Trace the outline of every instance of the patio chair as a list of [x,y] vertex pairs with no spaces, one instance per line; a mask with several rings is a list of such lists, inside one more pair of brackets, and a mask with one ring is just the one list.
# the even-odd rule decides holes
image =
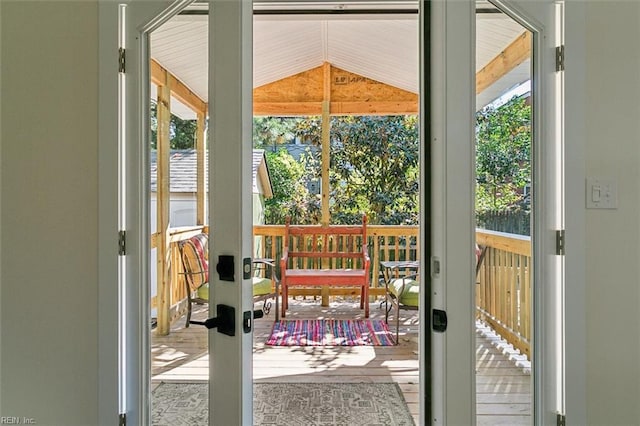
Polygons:
[[[187,296],[187,314],[185,327],[189,327],[193,303],[201,304],[208,303],[209,299],[208,270],[208,234],[201,233],[179,243],[180,256],[183,262]],[[275,321],[279,319],[278,309],[279,281],[275,269],[275,263],[269,259],[253,259],[255,274],[252,279],[253,293],[253,303],[263,302],[262,310],[267,316],[270,312],[272,304],[270,299],[275,299],[276,307]],[[197,291],[197,297],[192,296]]]
[[[402,266],[391,271],[387,271],[387,275],[385,278],[385,302],[386,306],[385,313],[385,322],[388,324],[389,313],[395,308],[395,343],[398,344],[399,340],[399,315],[400,309],[407,310],[418,310],[419,306],[420,294],[419,295],[420,285],[418,279],[419,274],[412,271],[407,272]],[[487,250],[487,246],[480,246],[476,244],[475,250],[476,260],[476,282],[478,282],[479,273]],[[395,278],[390,277],[392,272]]]
[[395,278],[389,277],[385,278],[385,321],[388,325],[390,311],[394,308],[395,324],[395,344],[399,344],[399,324],[400,320],[399,315],[400,309],[407,310],[418,310],[420,297],[419,290],[420,285],[418,279],[418,273],[403,274],[405,270],[396,267],[393,271],[387,271],[394,274]]
[[[198,290],[205,288],[208,284],[209,273],[208,270],[208,234],[201,233],[178,243],[181,258],[183,264],[187,297],[187,311],[185,327],[189,328],[193,303],[203,304],[208,302],[208,294],[204,295]],[[198,297],[193,297],[194,292],[198,292]]]

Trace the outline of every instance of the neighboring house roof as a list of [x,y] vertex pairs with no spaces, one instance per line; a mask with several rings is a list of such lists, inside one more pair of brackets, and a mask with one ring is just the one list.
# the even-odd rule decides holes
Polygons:
[[[260,193],[266,197],[264,198],[271,198],[273,194],[269,172],[266,160],[265,150],[261,149],[254,149],[253,152],[252,173],[253,179],[253,193]],[[262,182],[261,189],[258,182]]]
[[[194,149],[187,150],[171,150],[170,155],[170,193],[195,193],[197,185],[196,178],[197,155]],[[252,158],[253,192],[261,194],[268,198],[272,197],[273,194],[269,172],[266,161],[264,150],[260,149],[254,149]],[[157,188],[157,151],[152,150],[150,154],[151,172],[150,180],[151,188],[151,192],[156,192]],[[205,179],[208,188],[208,175],[205,171]],[[205,160],[205,169],[208,170],[208,165]]]

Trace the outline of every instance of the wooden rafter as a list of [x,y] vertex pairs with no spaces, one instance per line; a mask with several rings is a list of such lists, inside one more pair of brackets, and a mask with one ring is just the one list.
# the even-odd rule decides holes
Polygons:
[[151,59],[150,67],[151,69],[151,82],[159,86],[163,84],[164,78],[164,74],[168,73],[168,81],[171,88],[171,95],[191,109],[197,114],[201,113],[206,115],[207,109],[207,103],[190,90],[189,88],[172,74],[153,59]]
[[531,56],[531,47],[532,43],[531,32],[525,31],[485,66],[481,70],[476,73],[476,94],[480,93],[504,76]]

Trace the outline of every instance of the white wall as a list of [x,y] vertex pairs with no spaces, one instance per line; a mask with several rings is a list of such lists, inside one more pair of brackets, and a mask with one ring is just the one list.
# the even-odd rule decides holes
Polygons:
[[640,1],[591,1],[586,3],[586,51],[585,164],[586,176],[615,178],[618,183],[619,205],[617,210],[586,210],[586,290],[587,418],[591,425],[640,425],[640,172]]
[[1,293],[1,382],[2,416],[24,416],[32,418],[40,425],[92,425],[97,423],[98,392],[97,295],[97,245],[98,223],[97,190],[98,106],[97,1],[18,2],[2,1],[2,14],[0,18],[2,75],[1,86],[1,214],[0,267]]

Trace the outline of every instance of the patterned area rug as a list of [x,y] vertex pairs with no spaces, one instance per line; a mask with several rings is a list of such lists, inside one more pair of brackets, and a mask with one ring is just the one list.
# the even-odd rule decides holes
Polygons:
[[394,335],[390,331],[386,323],[382,320],[283,320],[275,322],[270,336],[265,345],[280,346],[389,346],[394,345]]
[[[398,385],[394,383],[263,383],[254,385],[254,425],[310,426],[326,426],[330,425],[353,426],[408,426],[415,425]],[[208,383],[161,383],[152,393],[152,426],[206,426],[208,419]]]

